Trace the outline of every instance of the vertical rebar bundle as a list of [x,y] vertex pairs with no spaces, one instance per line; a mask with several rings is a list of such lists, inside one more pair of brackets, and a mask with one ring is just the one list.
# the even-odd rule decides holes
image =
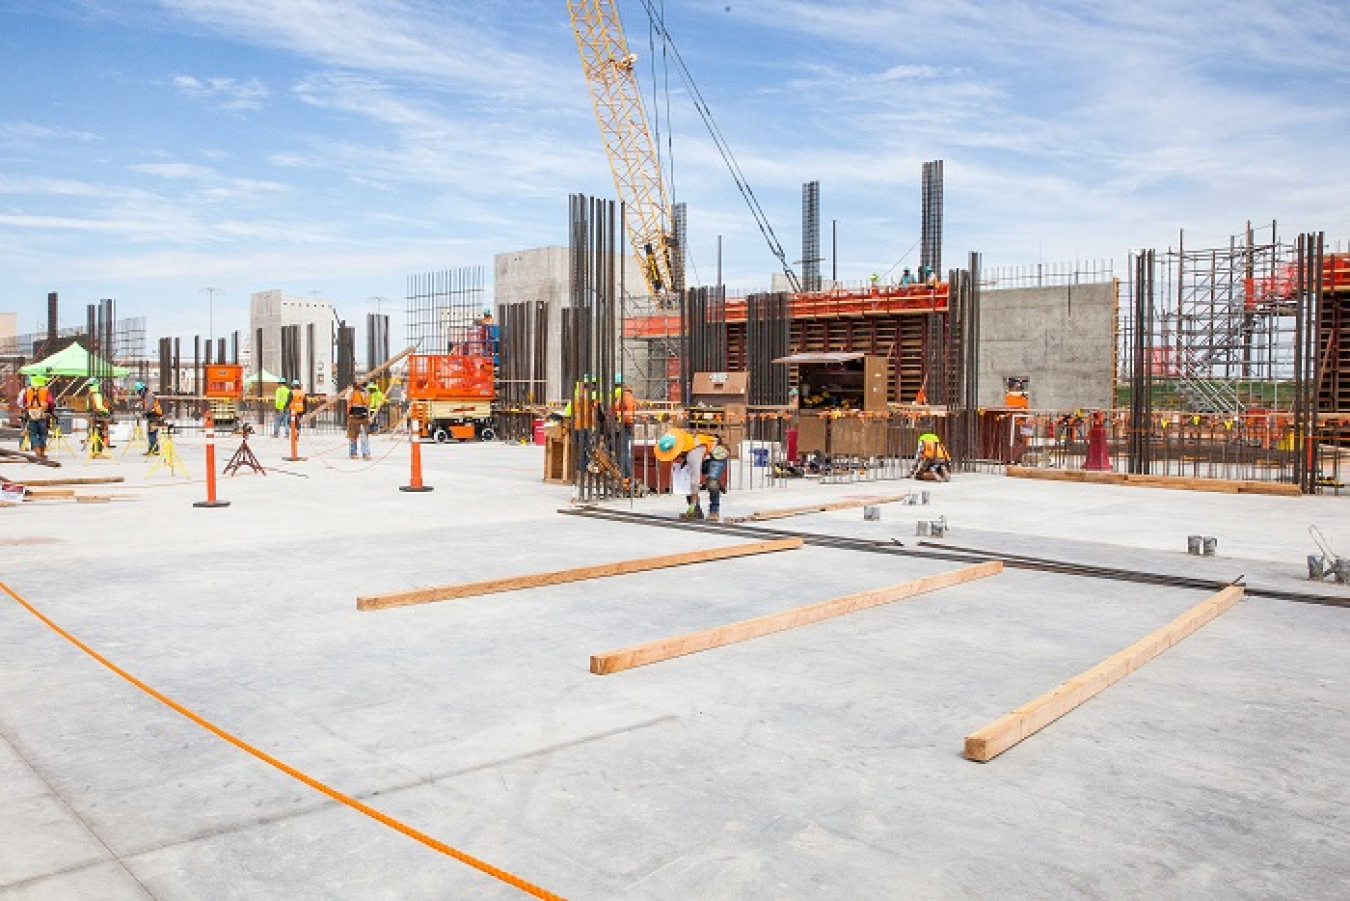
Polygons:
[[817,292],[821,290],[820,253],[820,234],[819,181],[812,181],[803,184],[802,205],[802,263],[803,269],[802,290],[806,292]]
[[572,194],[569,205],[570,308],[563,312],[563,379],[570,394],[576,493],[579,500],[588,501],[622,495],[631,491],[631,448],[624,445],[627,439],[614,407],[619,384],[619,332],[622,307],[621,291],[625,262],[621,248],[624,214],[618,203]]
[[469,341],[474,322],[488,307],[484,283],[484,267],[478,266],[409,275],[407,283],[407,345],[415,346],[419,353],[445,353],[464,352],[464,344]]
[[753,294],[747,298],[747,322],[745,344],[746,369],[749,373],[749,402],[751,406],[782,406],[788,403],[789,381],[789,367],[772,361],[790,354],[790,339],[789,294],[781,293]]
[[920,265],[930,272],[940,272],[942,263],[943,219],[943,160],[936,160],[922,164],[922,197],[921,250]]
[[1127,440],[1127,472],[1134,474],[1149,474],[1152,468],[1152,409],[1154,394],[1153,378],[1155,357],[1152,339],[1154,328],[1154,307],[1155,251],[1147,250],[1136,255],[1132,261],[1133,269],[1132,315],[1134,326],[1129,356],[1130,364],[1130,419]]

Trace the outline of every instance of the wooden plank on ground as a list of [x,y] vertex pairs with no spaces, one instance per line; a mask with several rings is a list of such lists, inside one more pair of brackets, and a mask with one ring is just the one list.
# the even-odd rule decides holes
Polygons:
[[1124,484],[1136,487],[1147,487],[1225,493],[1267,494],[1279,496],[1300,496],[1301,492],[1296,484],[1288,483],[1217,479],[1155,474],[1131,474],[1074,470],[1060,470],[1008,465],[1005,470],[1008,477],[1061,481]]
[[858,499],[760,511],[751,514],[745,517],[726,520],[732,522],[770,520],[798,515],[846,509],[872,505],[900,502],[911,496],[907,494],[878,497],[867,499]]
[[58,478],[48,479],[25,479],[20,483],[29,487],[47,487],[120,483],[124,481],[124,476],[107,476],[103,477]]
[[465,583],[453,584],[357,598],[358,610],[374,610],[432,602],[638,572],[662,568],[796,549],[804,546],[801,538],[790,538],[644,558]]
[[973,761],[986,762],[1043,728],[1154,658],[1236,604],[1245,594],[1243,586],[1230,586],[1101,663],[967,736],[965,740],[965,756]]
[[75,496],[75,490],[66,488],[28,488],[25,493],[26,497],[32,499],[66,498]]
[[591,657],[590,669],[593,674],[604,675],[769,634],[905,599],[913,596],[996,574],[1002,571],[1002,561],[990,561],[968,567],[731,624],[684,635],[633,646]]

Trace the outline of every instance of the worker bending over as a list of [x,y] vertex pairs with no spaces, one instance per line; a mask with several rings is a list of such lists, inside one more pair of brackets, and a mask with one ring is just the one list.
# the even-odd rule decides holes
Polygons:
[[687,506],[679,518],[701,520],[705,518],[701,503],[701,490],[705,485],[709,493],[709,506],[707,520],[720,521],[720,502],[722,491],[722,478],[725,473],[729,452],[719,436],[704,434],[694,434],[682,429],[673,429],[658,440],[654,454],[658,460],[672,463],[672,493],[685,494]]
[[948,452],[936,434],[929,432],[925,432],[919,436],[912,477],[920,480],[949,482],[951,460]]

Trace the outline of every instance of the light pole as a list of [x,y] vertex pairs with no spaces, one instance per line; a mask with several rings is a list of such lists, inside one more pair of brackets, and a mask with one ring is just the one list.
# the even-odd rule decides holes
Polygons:
[[213,318],[214,298],[216,294],[220,289],[213,286],[208,286],[200,289],[198,293],[207,292],[209,297],[208,342],[214,342],[214,325]]

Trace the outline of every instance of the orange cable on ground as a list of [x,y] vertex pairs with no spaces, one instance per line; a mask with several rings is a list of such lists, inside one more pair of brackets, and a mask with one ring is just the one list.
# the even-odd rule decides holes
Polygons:
[[352,808],[408,837],[536,898],[563,901],[562,896],[556,895],[457,849],[397,820],[362,802],[328,786],[232,735],[135,677],[95,651],[43,614],[0,580],[0,588],[12,598],[54,631],[98,662],[155,699],[243,751],[285,773],[338,802]]

